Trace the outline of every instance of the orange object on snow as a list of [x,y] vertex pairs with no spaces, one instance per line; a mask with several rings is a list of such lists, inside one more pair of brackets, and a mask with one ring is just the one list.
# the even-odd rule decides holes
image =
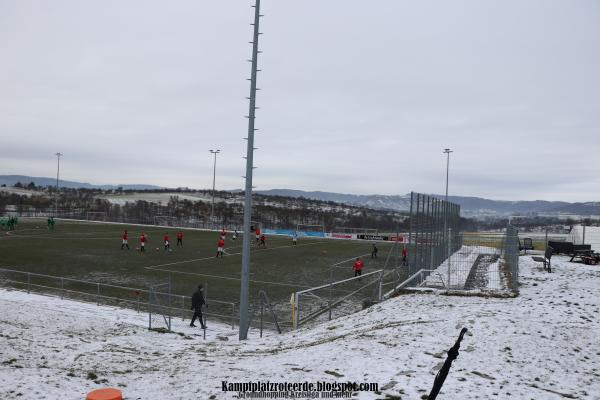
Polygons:
[[105,388],[103,389],[98,389],[91,392],[86,395],[86,400],[122,400],[122,393],[120,390],[112,388]]

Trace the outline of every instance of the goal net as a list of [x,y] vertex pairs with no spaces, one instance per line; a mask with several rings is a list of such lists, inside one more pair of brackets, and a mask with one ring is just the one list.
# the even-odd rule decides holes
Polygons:
[[86,212],[86,220],[93,221],[106,221],[106,212]]
[[297,224],[296,228],[296,232],[298,236],[324,236],[325,228],[323,224]]
[[160,216],[155,216],[155,225],[162,226],[178,226],[178,220],[176,217],[168,216],[164,216],[158,215]]
[[335,233],[362,234],[371,235],[378,235],[379,231],[375,228],[350,227],[336,227],[334,230]]

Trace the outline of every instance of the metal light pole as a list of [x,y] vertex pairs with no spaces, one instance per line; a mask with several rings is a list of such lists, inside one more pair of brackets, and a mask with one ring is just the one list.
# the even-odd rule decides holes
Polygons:
[[60,156],[64,155],[59,152],[55,153],[57,157],[57,174],[56,183],[55,202],[55,211],[54,216],[57,217],[58,200],[59,182],[60,161]]
[[443,154],[447,154],[447,158],[446,179],[445,198],[446,206],[445,204],[444,219],[444,232],[446,232],[447,228],[447,224],[448,196],[448,192],[449,170],[449,159],[450,155],[453,151],[448,148],[444,149]]
[[215,193],[215,189],[216,169],[216,162],[217,154],[221,152],[220,151],[219,149],[215,150],[210,149],[209,152],[214,155],[213,176],[212,198],[211,215],[211,222],[214,223],[214,209]]
[[446,258],[447,262],[447,282],[448,290],[450,287],[450,275],[451,277],[450,258],[449,260],[451,250],[450,249],[450,244],[448,232],[447,221],[447,216],[449,207],[448,200],[448,192],[449,170],[449,159],[451,151],[448,147],[442,152],[447,155],[446,181],[445,197],[444,214],[444,241],[446,244],[447,254]]
[[254,18],[253,24],[254,28],[253,32],[252,51],[251,68],[250,87],[248,124],[247,150],[246,161],[245,194],[243,228],[242,264],[241,271],[239,340],[243,340],[247,339],[248,324],[249,290],[250,246],[251,241],[250,228],[252,212],[252,188],[253,162],[255,123],[256,100],[257,66],[259,30],[260,12],[260,0],[256,0]]

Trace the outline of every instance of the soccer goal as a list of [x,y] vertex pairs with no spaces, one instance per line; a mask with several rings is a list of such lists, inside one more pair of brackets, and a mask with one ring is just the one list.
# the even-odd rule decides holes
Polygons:
[[106,221],[106,212],[86,212],[86,220],[91,221]]
[[337,233],[358,234],[374,235],[378,235],[379,233],[378,229],[376,228],[372,228],[352,227],[335,227],[334,232]]
[[325,237],[325,226],[322,224],[297,224],[296,229],[296,234],[300,237],[306,236],[319,237]]
[[154,221],[155,225],[160,226],[178,226],[178,220],[176,217],[159,215],[154,217]]

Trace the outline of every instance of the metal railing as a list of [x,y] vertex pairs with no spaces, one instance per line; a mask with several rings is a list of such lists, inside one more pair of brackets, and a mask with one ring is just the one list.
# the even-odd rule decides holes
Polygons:
[[[152,309],[151,294],[159,295],[168,298],[168,305],[161,305],[162,309],[168,311],[172,317],[179,317],[185,320],[192,313],[186,305],[191,305],[191,296],[160,292],[152,292],[148,289],[129,287],[89,281],[4,268],[0,268],[0,286],[4,286],[29,293],[33,292],[58,297],[62,299],[66,298],[105,305],[117,306],[141,312],[147,312]],[[209,306],[216,306],[220,309],[231,309],[231,314],[208,312],[205,314],[221,321],[228,321],[234,330],[237,317],[236,311],[237,307],[236,303],[207,298],[206,301]]]
[[[294,329],[328,312],[328,320],[332,319],[332,310],[346,302],[350,303],[349,307],[356,311],[361,309],[362,305],[360,301],[363,297],[371,300],[372,290],[367,288],[374,287],[381,282],[380,276],[384,269],[381,269],[358,276],[345,279],[311,288],[298,291],[293,293],[292,312],[292,325]],[[363,279],[367,279],[368,283],[364,284],[360,283]],[[354,301],[349,301],[354,297]]]

